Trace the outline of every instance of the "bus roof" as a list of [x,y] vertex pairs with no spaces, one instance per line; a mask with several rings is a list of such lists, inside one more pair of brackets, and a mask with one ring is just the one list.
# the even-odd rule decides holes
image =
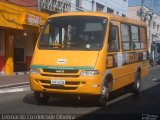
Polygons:
[[61,13],[52,15],[48,18],[58,17],[67,16],[92,16],[105,17],[111,20],[116,21],[127,23],[139,25],[144,26],[146,26],[146,23],[133,19],[129,18],[116,15],[108,13],[100,12],[70,12],[66,13]]

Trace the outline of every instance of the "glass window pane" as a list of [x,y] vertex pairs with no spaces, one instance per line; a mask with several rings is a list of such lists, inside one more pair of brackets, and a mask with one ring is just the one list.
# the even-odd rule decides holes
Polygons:
[[118,27],[114,26],[110,26],[109,36],[108,41],[108,51],[114,51],[112,52],[116,51],[119,51],[119,42],[118,31]]
[[122,44],[123,46],[123,50],[130,50],[130,43],[124,43]]
[[140,49],[141,47],[141,43],[140,42],[137,42],[133,43],[133,49],[136,50]]
[[121,28],[122,38],[123,43],[124,41],[128,41],[129,43],[130,39],[129,30],[129,25],[123,24],[121,24]]
[[142,49],[146,49],[147,47],[147,43],[141,43],[141,47]]
[[132,46],[130,38],[130,34],[129,25],[127,24],[121,24],[121,28],[122,42],[122,46],[123,50],[129,50],[133,47]]
[[141,47],[142,49],[146,49],[147,47],[147,42],[146,33],[146,29],[144,27],[140,27],[140,35]]
[[[47,24],[43,29],[39,42],[39,47],[45,49],[50,49],[65,50],[63,49],[72,50],[99,50],[102,48],[105,35],[106,31],[105,33],[107,23],[107,19],[105,18],[99,17],[75,16],[71,16],[69,17],[61,17],[55,18],[48,20]],[[45,46],[44,47],[43,42],[45,42]]]
[[139,41],[139,36],[138,27],[137,26],[133,26],[132,24],[131,28],[132,40],[133,41]]

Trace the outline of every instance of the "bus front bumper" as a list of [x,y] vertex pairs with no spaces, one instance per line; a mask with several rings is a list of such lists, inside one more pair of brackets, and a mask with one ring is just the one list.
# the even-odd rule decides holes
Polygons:
[[[78,94],[99,95],[101,90],[102,79],[102,75],[90,76],[81,76],[77,78],[59,78],[43,77],[39,75],[30,75],[30,79],[29,77],[31,89],[34,91],[43,92],[53,93],[68,94]],[[65,81],[65,84],[63,85],[57,85],[51,84],[51,80],[61,80]]]

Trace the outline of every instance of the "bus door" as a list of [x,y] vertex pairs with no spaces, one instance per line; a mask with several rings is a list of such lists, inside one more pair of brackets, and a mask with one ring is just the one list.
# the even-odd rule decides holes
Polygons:
[[122,74],[123,74],[122,67],[123,58],[121,49],[120,34],[120,22],[115,21],[111,21],[109,27],[108,45],[107,52],[107,66],[106,68],[111,70],[113,78],[115,79],[113,80],[116,80],[115,84],[113,84],[113,89],[118,87],[118,88],[124,85],[120,85],[118,82]]

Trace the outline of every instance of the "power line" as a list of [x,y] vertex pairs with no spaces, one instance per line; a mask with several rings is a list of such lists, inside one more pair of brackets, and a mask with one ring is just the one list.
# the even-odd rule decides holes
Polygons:
[[144,0],[141,0],[141,8],[140,13],[141,17],[141,21],[143,21],[143,12]]

